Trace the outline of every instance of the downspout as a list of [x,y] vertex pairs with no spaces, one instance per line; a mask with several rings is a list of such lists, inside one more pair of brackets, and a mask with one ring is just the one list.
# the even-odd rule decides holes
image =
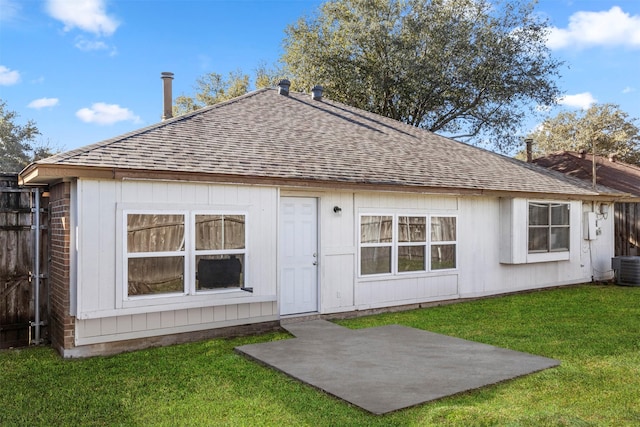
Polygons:
[[41,244],[40,239],[40,189],[36,187],[33,191],[34,197],[34,207],[31,212],[34,212],[34,222],[32,229],[34,232],[34,269],[32,279],[34,286],[34,317],[35,335],[33,343],[37,345],[41,343],[40,334],[40,328],[41,324],[40,317],[40,248]]
[[593,144],[592,149],[592,187],[595,192],[597,186],[596,169],[596,140],[594,137],[592,144]]
[[[595,269],[593,265],[593,258],[592,249],[593,251],[592,244],[592,240],[589,240],[589,258],[591,274],[591,282],[595,284]],[[591,211],[595,213],[595,201],[591,201]],[[595,159],[595,153],[592,158]],[[594,190],[595,188],[595,183],[594,184]],[[594,182],[595,182],[595,178],[594,177]],[[595,166],[594,169],[595,171]]]

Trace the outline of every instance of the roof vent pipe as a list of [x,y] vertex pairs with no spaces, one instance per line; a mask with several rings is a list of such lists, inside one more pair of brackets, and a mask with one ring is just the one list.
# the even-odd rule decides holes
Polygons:
[[526,161],[527,163],[531,163],[533,159],[532,147],[533,143],[533,139],[527,138],[526,140],[525,138],[526,150]]
[[319,85],[315,85],[311,90],[311,96],[312,100],[322,101],[323,91],[323,87]]
[[608,160],[611,162],[615,163],[617,161],[617,157],[618,157],[617,153],[610,153],[608,157]]
[[162,119],[163,121],[169,119],[173,117],[172,112],[172,81],[174,77],[174,73],[170,72],[162,72],[161,77],[163,81],[163,112]]
[[587,153],[585,149],[581,149],[579,152],[579,155],[581,159],[586,159],[586,153]]
[[281,95],[288,96],[289,92],[290,85],[290,81],[286,79],[283,79],[278,82],[278,93]]

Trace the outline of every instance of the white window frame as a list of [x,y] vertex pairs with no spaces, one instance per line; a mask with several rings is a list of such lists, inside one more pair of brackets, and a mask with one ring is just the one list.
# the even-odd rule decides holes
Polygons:
[[[358,243],[357,250],[357,269],[359,278],[394,277],[413,275],[420,275],[444,272],[449,272],[458,270],[459,247],[458,226],[458,215],[454,214],[440,213],[392,212],[380,212],[373,211],[359,213],[357,228],[357,239]],[[388,216],[392,217],[392,241],[388,243],[362,243],[361,229],[363,217],[375,217],[377,216]],[[362,249],[368,247],[391,247],[391,270],[389,273],[367,274],[362,274]],[[398,271],[398,248],[409,246],[422,246],[423,244],[425,248],[425,270],[402,271]],[[399,217],[418,217],[425,218],[426,230],[426,235],[425,242],[399,242],[400,230]],[[431,236],[431,218],[438,217],[455,218],[455,241],[432,241]],[[431,251],[432,247],[438,245],[455,245],[455,267],[443,269],[433,269],[431,263]]]
[[[196,289],[195,273],[197,270],[196,260],[197,256],[218,255],[243,255],[243,287],[247,287],[246,277],[247,253],[247,213],[238,211],[215,211],[207,210],[197,211],[195,210],[191,212],[191,219],[192,225],[190,229],[191,236],[190,241],[190,247],[192,255],[189,260],[191,264],[191,272],[189,293],[193,295],[198,295],[216,293],[221,293],[231,291],[236,291],[236,289],[228,288],[201,290]],[[196,237],[196,215],[209,215],[234,216],[244,216],[244,226],[245,230],[244,235],[244,249],[199,250],[195,249]],[[222,240],[224,243],[224,226]]]
[[[571,204],[563,202],[554,202],[529,200],[527,203],[527,251],[529,255],[555,253],[569,253],[571,249]],[[531,228],[542,229],[546,229],[548,238],[546,249],[534,250],[529,250],[529,232]],[[549,224],[545,225],[531,225],[529,214],[531,204],[544,205],[548,206],[548,218]],[[555,249],[551,249],[551,231],[555,228],[563,228],[568,230],[567,238],[568,239],[566,248]],[[563,225],[554,225],[551,223],[552,215],[552,207],[554,206],[563,205],[567,207],[569,224]]]
[[[122,229],[123,241],[123,295],[125,300],[152,299],[187,295],[187,280],[189,269],[187,255],[188,250],[186,242],[189,225],[188,211],[182,210],[123,210],[123,224]],[[182,215],[184,222],[184,233],[185,245],[184,250],[180,251],[154,252],[129,252],[128,247],[128,215]],[[129,295],[128,264],[129,259],[144,258],[177,257],[178,256],[183,257],[183,288],[182,292],[175,292],[159,294],[141,295]]]
[[[500,198],[499,231],[500,264],[527,264],[548,262],[567,261],[571,259],[579,260],[579,246],[578,238],[579,229],[581,222],[581,202],[576,201],[545,199],[509,198]],[[543,203],[568,204],[570,215],[569,225],[570,241],[569,250],[546,252],[528,252],[529,239],[528,235],[529,215],[529,203]]]
[[[429,271],[447,271],[456,270],[458,267],[458,220],[457,215],[449,215],[431,214],[428,218],[428,239],[429,245],[428,247]],[[446,241],[433,241],[431,238],[431,221],[434,217],[441,218],[455,218],[455,232],[456,240]],[[434,246],[448,246],[455,246],[455,267],[451,268],[446,268],[434,269],[431,263],[431,251]]]
[[[207,209],[208,210],[192,209],[165,210],[161,209],[122,209],[122,257],[123,261],[122,274],[122,295],[124,301],[135,301],[218,294],[243,292],[241,288],[225,288],[197,291],[195,275],[196,269],[196,256],[203,255],[223,255],[242,254],[244,258],[243,267],[243,287],[248,287],[247,267],[248,263],[248,212],[241,210]],[[184,219],[184,251],[150,252],[128,252],[128,232],[127,227],[129,214],[158,215],[182,215]],[[128,259],[133,258],[166,257],[179,256],[184,257],[183,286],[183,291],[159,294],[141,295],[128,295]],[[220,215],[224,216],[239,215],[244,216],[245,222],[244,249],[224,250],[204,250],[196,251],[195,246],[196,237],[195,222],[196,215]]]
[[[430,247],[429,243],[430,237],[430,219],[428,215],[418,214],[397,214],[394,219],[395,223],[394,226],[396,233],[392,242],[395,242],[396,246],[395,251],[395,256],[392,254],[396,264],[396,271],[398,275],[402,275],[419,273],[423,273],[429,271],[430,265]],[[400,217],[417,218],[425,218],[425,239],[421,242],[400,242]],[[424,247],[424,262],[423,269],[419,270],[403,271],[399,271],[399,247]]]
[[[389,213],[378,214],[377,213],[366,214],[360,214],[358,226],[358,271],[360,276],[364,277],[387,276],[394,273],[393,272],[397,269],[394,254],[395,253],[394,248],[397,237],[396,220],[394,215]],[[392,232],[391,242],[371,243],[361,243],[361,232],[362,218],[365,217],[391,217],[392,224],[391,228]],[[377,248],[375,247],[390,248],[390,254],[391,258],[390,263],[390,273],[367,274],[363,275],[361,272],[362,267],[361,258],[362,248]]]

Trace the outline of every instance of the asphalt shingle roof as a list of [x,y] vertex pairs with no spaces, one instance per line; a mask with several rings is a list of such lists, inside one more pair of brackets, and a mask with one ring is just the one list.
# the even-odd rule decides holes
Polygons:
[[219,104],[105,141],[70,151],[40,161],[35,165],[83,166],[138,170],[193,173],[271,179],[290,179],[307,181],[364,184],[382,184],[401,187],[415,187],[581,195],[595,195],[588,185],[578,180],[567,179],[555,172],[461,143],[403,123],[326,99],[318,101],[305,94],[291,93],[287,96],[280,95],[275,89],[262,89],[232,100]]
[[[612,161],[602,156],[596,156],[596,173],[597,183],[619,191],[629,193],[640,198],[640,167],[622,162],[618,161]],[[591,182],[592,178],[593,154],[587,154],[582,157],[580,153],[568,151],[563,151],[532,160],[537,165],[557,171],[572,177]]]

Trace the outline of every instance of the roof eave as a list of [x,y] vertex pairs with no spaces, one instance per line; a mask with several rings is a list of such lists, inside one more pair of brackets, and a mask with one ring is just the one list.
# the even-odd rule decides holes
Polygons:
[[518,191],[492,190],[477,188],[447,187],[438,187],[418,185],[401,185],[392,183],[325,180],[302,178],[268,177],[262,176],[217,174],[177,171],[134,169],[88,166],[61,165],[32,163],[19,174],[19,184],[24,186],[50,184],[76,178],[97,179],[181,181],[270,186],[276,186],[297,189],[377,191],[432,194],[458,196],[515,197],[564,200],[617,201],[635,201],[632,195],[621,193],[602,193],[594,192],[589,194],[581,193],[528,192]]
[[115,168],[62,165],[32,163],[20,172],[18,176],[19,185],[24,186],[51,184],[65,179],[80,178],[114,179]]

